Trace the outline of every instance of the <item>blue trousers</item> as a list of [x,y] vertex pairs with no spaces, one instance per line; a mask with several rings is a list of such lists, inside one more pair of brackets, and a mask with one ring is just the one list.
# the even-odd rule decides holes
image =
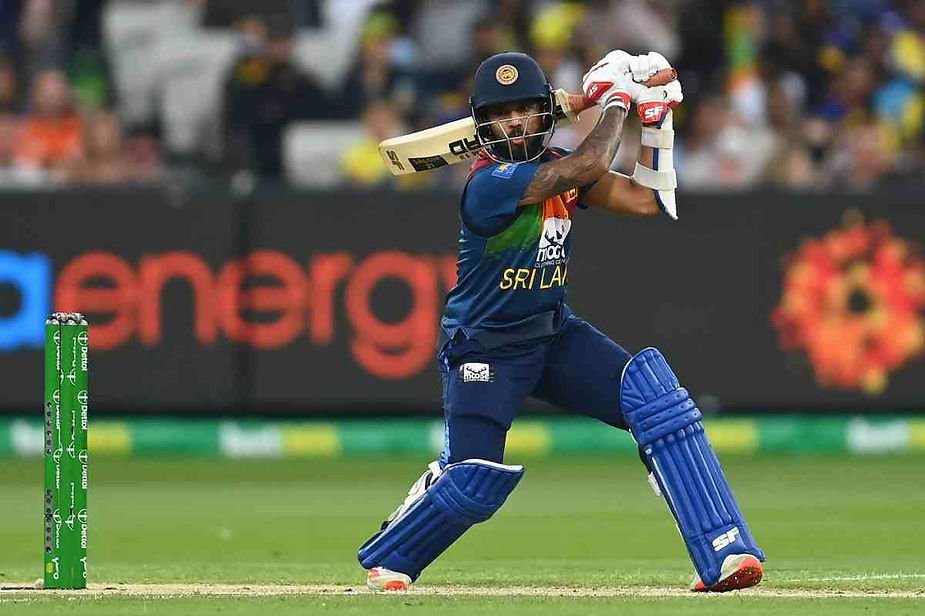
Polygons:
[[554,404],[566,412],[590,416],[620,429],[627,429],[620,406],[620,380],[623,368],[632,356],[626,350],[584,320],[569,314],[556,336],[510,344],[488,350],[474,340],[457,338],[446,343],[438,355],[443,388],[443,404],[445,419],[445,440],[441,463],[445,465],[473,457],[502,463],[506,434],[525,399],[531,397]]

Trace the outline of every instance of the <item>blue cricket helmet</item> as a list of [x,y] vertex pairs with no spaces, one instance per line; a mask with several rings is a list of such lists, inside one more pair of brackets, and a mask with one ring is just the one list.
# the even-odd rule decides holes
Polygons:
[[[483,61],[476,71],[470,103],[471,112],[477,128],[477,137],[491,158],[508,162],[522,162],[536,159],[544,152],[555,128],[553,89],[542,69],[532,57],[518,52],[504,52],[492,56]],[[488,121],[486,111],[490,106],[520,101],[538,101],[541,105],[541,111],[536,115],[541,116],[541,128],[538,132],[509,135],[502,122]],[[524,138],[524,145],[516,148],[511,139]],[[492,129],[493,124],[498,126],[503,136],[499,137]],[[526,118],[523,125],[526,131]]]

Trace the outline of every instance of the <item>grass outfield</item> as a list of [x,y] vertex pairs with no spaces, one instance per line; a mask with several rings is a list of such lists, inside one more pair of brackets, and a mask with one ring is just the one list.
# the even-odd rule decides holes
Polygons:
[[[894,458],[724,458],[727,470],[754,532],[770,558],[760,590],[720,596],[701,596],[684,593],[693,570],[663,503],[653,495],[637,462],[626,459],[526,460],[527,474],[505,507],[488,523],[474,528],[423,575],[414,594],[378,597],[363,592],[363,575],[355,560],[356,548],[401,498],[426,461],[381,462],[136,460],[100,459],[91,463],[90,592],[62,595],[48,592],[0,592],[2,614],[215,614],[255,614],[273,610],[274,616],[314,613],[440,614],[571,614],[676,612],[686,614],[786,614],[919,613],[925,606],[925,457]],[[0,526],[0,584],[8,586],[34,581],[41,572],[41,462],[4,459],[0,464],[3,522]]]

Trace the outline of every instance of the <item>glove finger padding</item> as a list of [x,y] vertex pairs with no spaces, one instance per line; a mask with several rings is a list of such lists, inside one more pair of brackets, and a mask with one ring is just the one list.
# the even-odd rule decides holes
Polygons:
[[651,52],[635,56],[631,56],[628,62],[628,69],[632,74],[633,80],[640,83],[645,82],[658,72],[665,69],[670,69],[671,65],[663,55],[657,52]]
[[630,62],[637,57],[621,50],[613,50],[600,59],[585,75],[586,78],[589,73],[606,66],[616,74],[624,74],[631,71],[630,66]]
[[637,66],[641,74],[646,73],[646,78],[651,77],[648,67],[650,63],[644,56],[633,56],[621,50],[615,50],[608,53],[599,61],[582,77],[582,89],[585,95],[603,108],[616,105],[628,110],[631,103],[637,100],[638,96],[643,92],[645,87],[633,80],[633,66]]

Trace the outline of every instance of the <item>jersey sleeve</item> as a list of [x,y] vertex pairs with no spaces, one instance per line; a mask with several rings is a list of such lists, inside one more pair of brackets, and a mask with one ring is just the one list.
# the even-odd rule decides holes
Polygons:
[[540,162],[525,162],[523,163],[492,163],[475,172],[468,182],[462,198],[461,213],[463,221],[470,230],[483,237],[492,237],[507,227],[516,217],[520,201],[526,189],[532,180],[539,166]]

